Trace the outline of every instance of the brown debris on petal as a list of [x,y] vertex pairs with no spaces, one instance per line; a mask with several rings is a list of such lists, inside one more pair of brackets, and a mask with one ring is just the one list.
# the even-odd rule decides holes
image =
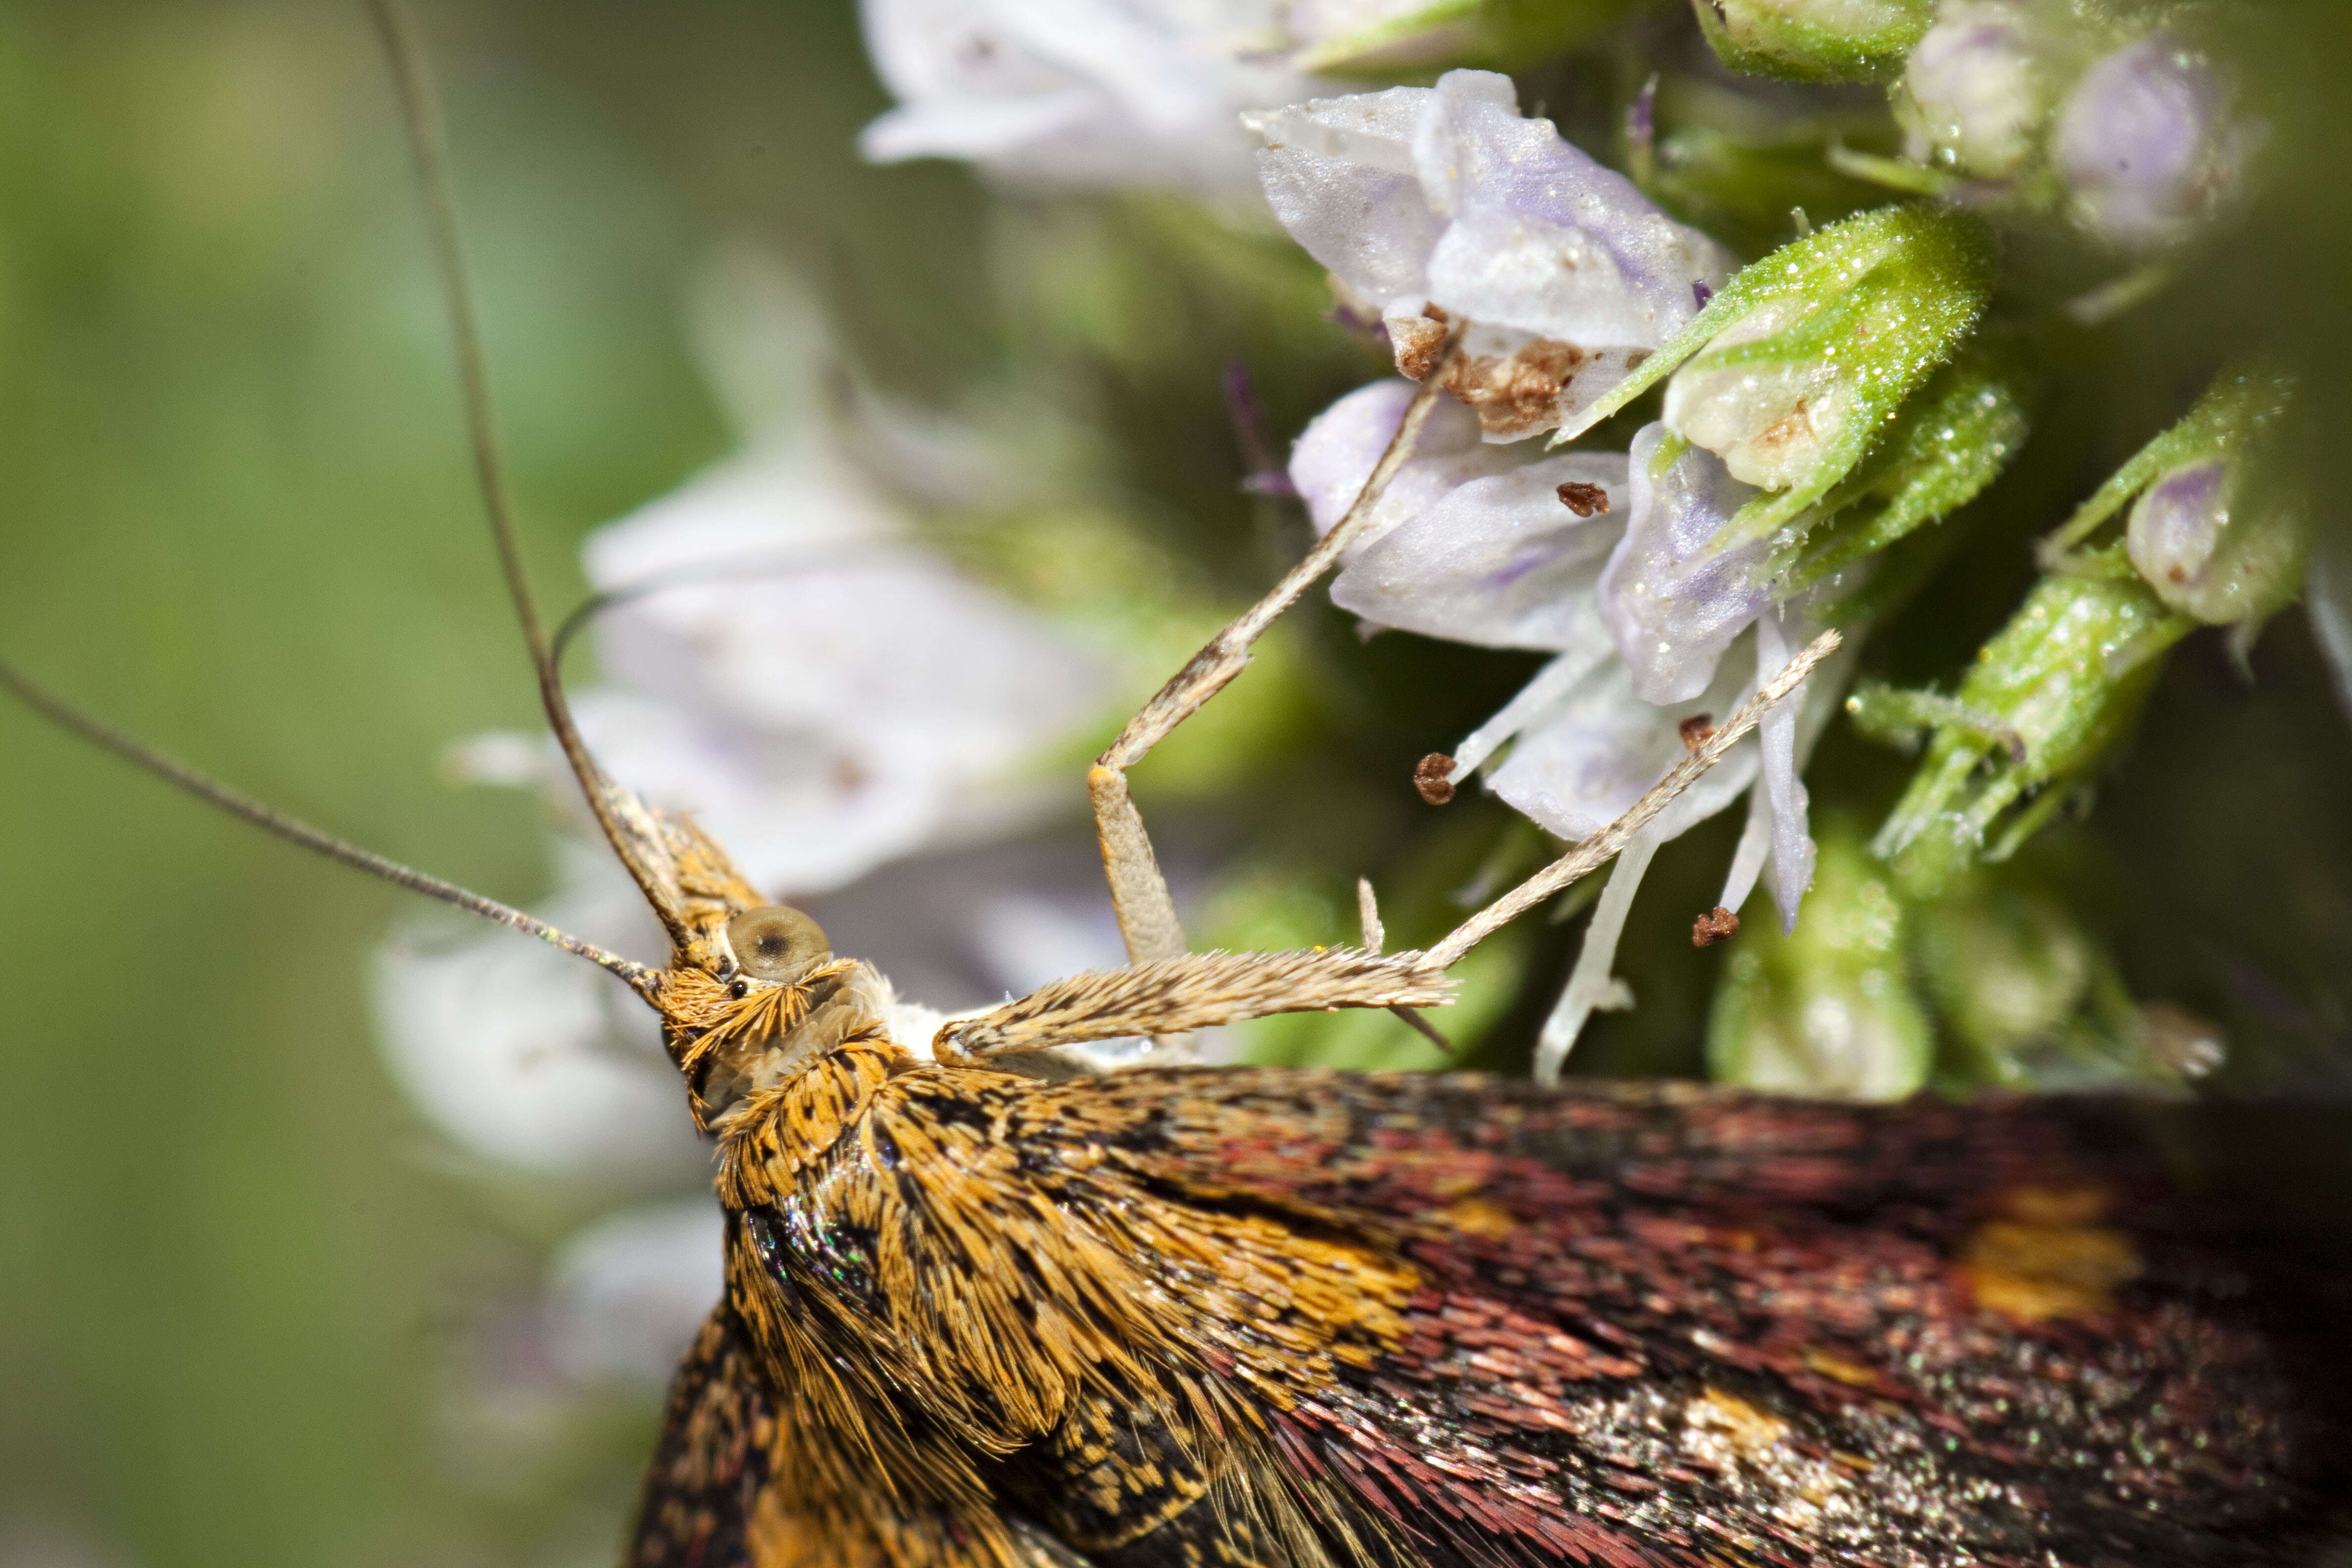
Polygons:
[[1760,452],[1778,458],[1801,444],[1812,441],[1816,434],[1806,398],[1800,397],[1788,414],[1751,438],[1748,445]]
[[1443,752],[1433,752],[1424,756],[1415,766],[1412,784],[1423,801],[1433,805],[1446,805],[1454,795],[1456,787],[1449,776],[1456,765],[1454,758]]
[[1599,485],[1584,482],[1568,481],[1558,485],[1556,492],[1560,501],[1580,519],[1610,512],[1610,502],[1606,490]]
[[1686,717],[1678,724],[1678,734],[1686,750],[1696,751],[1705,744],[1717,731],[1710,714],[1702,713]]
[[1738,915],[1725,907],[1719,905],[1697,917],[1693,928],[1692,940],[1694,947],[1704,949],[1728,940],[1737,933],[1740,923]]
[[1505,357],[1464,354],[1445,379],[1446,389],[1476,412],[1486,434],[1514,439],[1557,426],[1559,416],[1559,400],[1564,386],[1591,355],[1581,348],[1559,340],[1534,339]]
[[1398,373],[1415,382],[1423,381],[1433,371],[1444,348],[1446,333],[1445,323],[1424,316],[1421,318],[1398,318],[1386,321]]

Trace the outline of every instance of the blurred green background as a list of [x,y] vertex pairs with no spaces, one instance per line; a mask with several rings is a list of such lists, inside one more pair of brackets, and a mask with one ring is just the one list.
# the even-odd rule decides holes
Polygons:
[[[553,1451],[452,1418],[451,1380],[490,1353],[469,1329],[483,1300],[528,1292],[535,1244],[571,1199],[499,1190],[457,1173],[380,1068],[368,1034],[367,957],[401,897],[292,852],[0,707],[0,1566],[578,1563],[605,1560],[634,1486],[649,1415],[621,1404]],[[479,521],[406,155],[357,8],[301,3],[0,5],[0,651],[77,701],[263,797],[389,854],[511,900],[543,890],[540,807],[522,795],[450,788],[437,771],[451,741],[534,721],[531,692]],[[1049,383],[1102,442],[1077,512],[1132,526],[1172,574],[1169,592],[1196,612],[1235,601],[1297,549],[1298,524],[1239,493],[1217,374],[1233,355],[1258,371],[1271,426],[1285,439],[1332,395],[1370,376],[1372,361],[1318,317],[1320,282],[1286,244],[1198,240],[1181,210],[1150,202],[992,205],[961,169],[860,167],[855,131],[882,107],[846,4],[430,6],[467,226],[529,549],[545,596],[561,607],[580,593],[574,546],[589,530],[724,454],[731,436],[693,363],[684,300],[722,246],[749,241],[799,263],[827,298],[865,374],[890,391],[940,402],[1008,365]],[[2341,1094],[2352,974],[2352,748],[2298,614],[2257,654],[2252,687],[2200,637],[2176,661],[2099,816],[2051,851],[2137,985],[2223,1018],[2271,1093]],[[1524,679],[1530,661],[1397,637],[1360,647],[1345,617],[1312,605],[1255,695],[1248,772],[1162,784],[1243,868],[1223,887],[1223,928],[1344,935],[1347,887],[1360,868],[1395,883],[1451,888],[1494,851],[1507,822],[1475,800],[1429,818],[1402,790],[1412,760],[1475,723]],[[2021,544],[2175,408],[2182,344],[2290,332],[2323,364],[2345,363],[2343,197],[2347,128],[2319,79],[2347,25],[2333,5],[2273,15],[2248,35],[2279,96],[2278,191],[2161,317],[2085,343],[2082,384],[2016,473],[1987,534],[1989,565],[1916,637],[1889,637],[1874,666],[1899,679],[1947,670],[1998,624],[2031,576]],[[1670,847],[1637,908],[1623,965],[1643,1011],[1601,1020],[1579,1064],[1591,1070],[1695,1071],[1715,956],[1694,954],[1689,913],[1710,901],[1735,825],[1728,818]],[[1496,989],[1481,1053],[1517,1060],[1574,951],[1574,924],[1553,924],[1514,949],[1525,990]],[[1822,756],[1866,812],[1898,789],[1905,769],[1838,731]],[[2150,407],[2066,406],[2095,381],[2144,388]],[[2343,429],[2343,385],[2317,388],[2322,430]],[[1015,582],[1026,571],[1017,526],[991,566]]]

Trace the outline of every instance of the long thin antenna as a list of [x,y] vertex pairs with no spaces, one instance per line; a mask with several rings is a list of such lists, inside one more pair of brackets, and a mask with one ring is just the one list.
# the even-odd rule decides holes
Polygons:
[[111,728],[41,687],[4,661],[0,661],[0,685],[58,726],[109,751],[198,798],[234,814],[286,840],[374,876],[534,937],[606,968],[648,996],[658,981],[659,972],[597,947],[512,908],[354,845],[270,806]]
[[606,779],[576,730],[554,654],[543,629],[519,548],[491,407],[486,361],[462,249],[437,100],[421,47],[404,10],[391,0],[365,0],[383,45],[417,170],[456,353],[477,478],[507,586],[535,669],[545,715],[602,832],[678,946],[684,948],[689,935],[613,812]]

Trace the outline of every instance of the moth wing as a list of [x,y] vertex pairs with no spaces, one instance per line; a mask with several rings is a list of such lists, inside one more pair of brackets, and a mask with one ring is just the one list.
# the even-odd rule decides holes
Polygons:
[[1554,1094],[1494,1079],[1245,1070],[1132,1075],[1057,1091],[1136,1113],[1096,1117],[1117,1157],[1168,1192],[1382,1239],[1424,1276],[1395,1327],[1339,1363],[1336,1383],[1271,1417],[1285,1460],[1300,1474],[1338,1482],[1425,1563],[1513,1568],[1566,1560],[1620,1567],[1792,1562],[2129,1561],[2147,1568],[2264,1561],[2313,1527],[2339,1463],[2340,1426],[2294,1340],[2274,1335],[2236,1263],[2176,1229],[2126,1108],[2046,1103],[1833,1105],[1675,1086],[1590,1085]]
[[759,1498],[774,1468],[777,1427],[773,1405],[756,1363],[751,1342],[730,1304],[722,1302],[708,1319],[674,1379],[625,1561],[625,1568],[730,1568],[753,1562],[751,1538]]

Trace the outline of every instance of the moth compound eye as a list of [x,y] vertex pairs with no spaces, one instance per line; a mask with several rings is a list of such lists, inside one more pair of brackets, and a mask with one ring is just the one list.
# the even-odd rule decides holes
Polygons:
[[767,906],[748,910],[730,919],[726,929],[729,944],[744,973],[767,981],[789,981],[830,955],[829,941],[816,922],[800,910],[783,906]]

